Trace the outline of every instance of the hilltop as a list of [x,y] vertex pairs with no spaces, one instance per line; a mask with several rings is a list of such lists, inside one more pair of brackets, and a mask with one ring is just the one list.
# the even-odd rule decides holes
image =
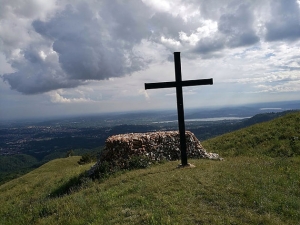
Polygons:
[[[218,152],[226,160],[222,161],[198,160],[190,160],[197,168],[176,169],[178,161],[155,165],[145,169],[120,172],[101,181],[97,180],[83,179],[78,187],[77,182],[83,172],[90,168],[92,164],[78,165],[79,157],[72,157],[50,161],[39,168],[19,178],[15,179],[0,186],[0,224],[273,224],[297,224],[300,219],[300,199],[299,184],[300,170],[299,137],[300,113],[292,113],[268,122],[258,124],[203,142],[203,146],[210,151]],[[68,192],[62,192],[66,187],[70,188]]]

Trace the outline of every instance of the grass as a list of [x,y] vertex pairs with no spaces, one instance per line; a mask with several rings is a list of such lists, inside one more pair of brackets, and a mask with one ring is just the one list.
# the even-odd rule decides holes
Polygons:
[[230,156],[239,156],[243,155],[252,156],[259,156],[263,155],[273,157],[281,157],[300,156],[300,112],[295,113],[291,113],[271,121],[257,124],[252,126],[211,139],[202,143],[209,151],[216,152],[225,157]]
[[197,168],[176,169],[178,162],[171,162],[144,169],[127,172],[113,176],[102,182],[96,182],[89,181],[79,189],[64,195],[53,197],[48,195],[74,177],[79,175],[91,165],[77,166],[78,157],[73,157],[55,160],[24,176],[0,186],[0,224],[297,224],[300,220],[300,171],[300,157],[285,158],[255,157],[240,156],[242,157],[229,157],[224,161],[190,160]]
[[[92,164],[80,165],[76,164],[80,157],[72,157],[54,160],[19,178],[6,183],[0,186],[0,224],[129,224],[276,224],[299,224],[300,218],[300,157],[298,153],[298,140],[293,138],[299,135],[299,118],[299,113],[274,120],[270,122],[257,125],[210,140],[203,143],[204,147],[212,151],[218,150],[222,157],[226,156],[224,161],[198,160],[188,160],[197,167],[191,168],[175,169],[179,162],[171,162],[156,165],[146,169],[134,170],[116,174],[102,181],[80,180],[84,171],[90,168]],[[281,154],[272,154],[271,147],[281,145]],[[268,136],[267,130],[273,134]]]

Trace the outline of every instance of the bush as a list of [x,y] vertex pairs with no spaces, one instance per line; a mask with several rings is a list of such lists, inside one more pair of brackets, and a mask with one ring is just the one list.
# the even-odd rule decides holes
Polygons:
[[136,156],[132,157],[129,161],[129,164],[127,169],[131,170],[134,169],[140,169],[149,167],[149,165],[151,162],[149,158],[145,156]]
[[66,157],[69,157],[74,156],[74,151],[73,150],[69,150],[66,154]]
[[96,161],[96,157],[94,155],[87,153],[83,155],[82,156],[81,158],[78,162],[78,164],[82,165],[90,163],[94,161]]

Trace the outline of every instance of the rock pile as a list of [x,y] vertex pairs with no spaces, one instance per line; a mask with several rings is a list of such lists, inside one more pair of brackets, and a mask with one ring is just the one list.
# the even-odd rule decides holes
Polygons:
[[[93,167],[90,172],[92,173],[93,169],[97,168],[103,161],[110,162],[122,168],[128,161],[133,157],[138,156],[142,156],[147,158],[151,162],[155,162],[163,160],[172,161],[180,159],[180,137],[178,131],[166,131],[162,132],[136,133],[125,134],[110,136],[106,141],[105,148],[98,161]],[[207,153],[199,141],[192,132],[186,131],[187,158],[194,158],[219,159],[219,155],[215,153]]]

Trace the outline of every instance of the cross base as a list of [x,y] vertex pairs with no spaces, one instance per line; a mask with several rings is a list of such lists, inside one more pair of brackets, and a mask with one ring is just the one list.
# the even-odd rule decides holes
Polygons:
[[180,169],[181,168],[195,168],[196,166],[192,164],[188,163],[185,165],[180,164],[176,167]]

